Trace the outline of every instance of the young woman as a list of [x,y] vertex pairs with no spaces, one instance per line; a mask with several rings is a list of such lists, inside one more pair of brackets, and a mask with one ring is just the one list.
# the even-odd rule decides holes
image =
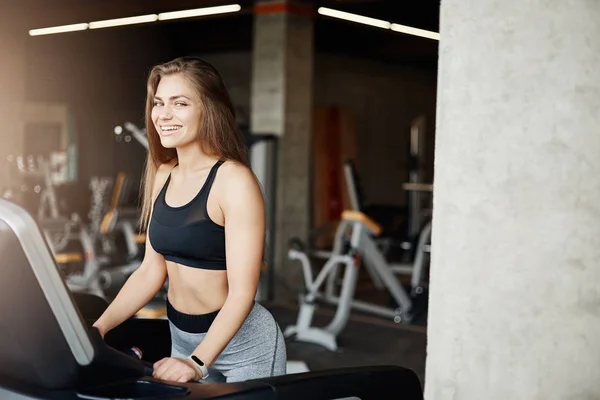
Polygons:
[[146,127],[149,149],[144,181],[142,226],[147,229],[146,251],[142,264],[127,281],[109,307],[94,325],[102,335],[132,316],[154,297],[169,277],[167,315],[170,324],[172,344],[171,356],[154,364],[154,376],[159,379],[181,382],[201,380],[233,382],[286,374],[286,350],[282,333],[272,314],[254,300],[258,283],[264,244],[265,219],[263,197],[258,183],[249,166],[247,151],[237,125],[233,106],[219,73],[208,63],[193,57],[182,57],[153,68],[148,79],[146,114]]

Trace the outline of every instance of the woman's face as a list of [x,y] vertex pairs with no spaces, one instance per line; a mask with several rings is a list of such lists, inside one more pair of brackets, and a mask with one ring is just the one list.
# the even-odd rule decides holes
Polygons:
[[184,147],[195,141],[198,136],[202,111],[201,103],[190,84],[179,74],[164,76],[160,81],[154,99],[154,104],[152,110],[152,120],[161,140],[162,145],[166,148]]

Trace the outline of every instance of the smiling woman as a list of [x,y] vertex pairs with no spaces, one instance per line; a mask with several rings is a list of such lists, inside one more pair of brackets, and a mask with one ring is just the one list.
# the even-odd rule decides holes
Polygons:
[[[176,148],[177,145],[188,144],[196,140],[202,115],[201,108],[201,100],[194,95],[191,89],[183,76],[179,75],[173,75],[169,76],[165,76],[160,82],[154,97],[151,115],[152,122],[157,132],[164,147],[169,148]],[[185,126],[186,130],[181,129]]]
[[181,382],[203,379],[232,382],[286,374],[286,351],[282,333],[273,316],[255,300],[263,254],[265,229],[263,197],[257,181],[249,166],[246,148],[236,122],[234,110],[222,79],[214,67],[196,57],[183,57],[155,67],[149,76],[146,110],[146,126],[149,148],[145,177],[142,224],[148,231],[144,261],[123,287],[110,306],[94,325],[104,334],[133,315],[153,298],[169,276],[167,314],[170,324],[172,344],[171,356],[155,363],[154,372],[156,378]]

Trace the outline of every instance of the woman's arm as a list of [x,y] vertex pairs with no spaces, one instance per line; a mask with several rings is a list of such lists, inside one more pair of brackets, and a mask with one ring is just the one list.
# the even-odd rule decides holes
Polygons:
[[220,204],[225,220],[226,254],[229,290],[227,298],[224,304],[201,343],[192,353],[199,358],[209,367],[217,358],[237,332],[252,309],[259,280],[264,245],[265,225],[264,203],[260,188],[252,172],[246,168],[236,164],[229,164],[224,189]]
[[[167,276],[166,264],[164,258],[153,249],[149,239],[149,235],[146,235],[146,241],[144,258],[141,264],[127,280],[113,301],[93,326],[97,328],[103,337],[109,331],[131,317],[149,302],[163,286]],[[153,191],[153,199],[155,199],[166,179],[170,170],[169,165],[164,165],[159,168],[156,176]]]
[[167,275],[165,262],[160,255],[153,250],[147,238],[146,240],[146,250],[143,262],[127,280],[113,301],[93,326],[98,329],[102,337],[109,331],[131,317],[149,302],[158,292],[164,284]]

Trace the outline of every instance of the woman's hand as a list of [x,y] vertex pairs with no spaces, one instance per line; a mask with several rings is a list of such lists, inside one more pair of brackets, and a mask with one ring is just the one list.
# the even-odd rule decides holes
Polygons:
[[168,358],[164,358],[157,362],[152,366],[154,367],[153,378],[182,383],[192,381],[197,381],[202,378],[202,374],[198,369],[194,367],[191,360],[185,360],[169,357]]

